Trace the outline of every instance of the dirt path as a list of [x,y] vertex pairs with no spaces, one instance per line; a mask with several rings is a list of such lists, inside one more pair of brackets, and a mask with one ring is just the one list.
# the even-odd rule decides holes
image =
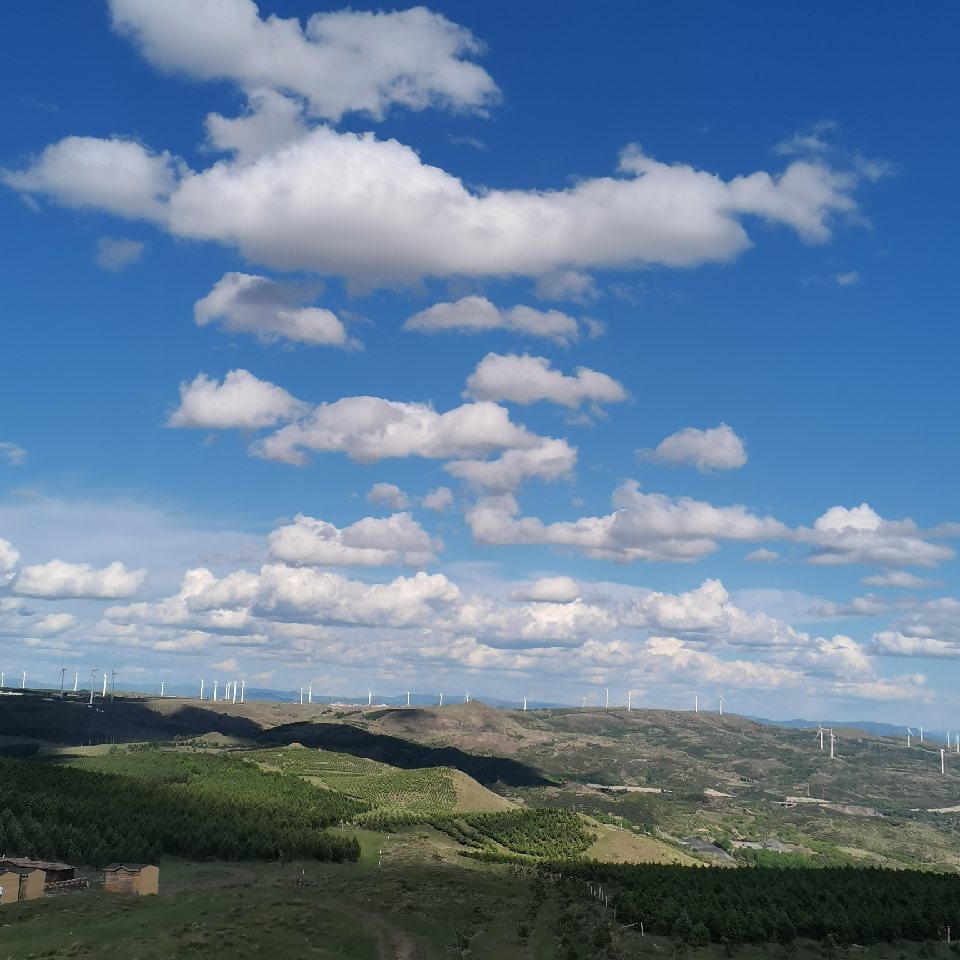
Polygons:
[[413,935],[394,926],[380,916],[340,903],[331,901],[324,904],[325,907],[353,917],[359,920],[374,932],[377,942],[378,960],[416,960],[420,955],[417,940]]

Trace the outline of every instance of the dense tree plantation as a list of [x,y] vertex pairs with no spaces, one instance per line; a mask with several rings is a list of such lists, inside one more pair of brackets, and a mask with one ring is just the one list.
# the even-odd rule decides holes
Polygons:
[[879,942],[945,940],[947,927],[960,931],[960,875],[847,867],[806,870],[759,867],[748,869],[715,869],[646,864],[631,865],[579,860],[550,866],[565,876],[602,886],[622,923],[643,923],[647,931],[695,945],[709,940],[728,944],[774,942],[786,944],[798,936],[820,940],[830,935],[840,943],[865,945]]
[[98,866],[113,860],[158,862],[163,854],[230,860],[250,859],[305,858],[339,862],[359,859],[358,843],[324,829],[368,808],[365,804],[281,775],[261,772],[257,767],[229,757],[197,754],[165,754],[154,751],[81,760],[77,766],[33,763],[0,758],[0,848],[4,853],[39,858],[51,858]]
[[477,848],[490,848],[494,842],[514,853],[551,859],[575,857],[583,853],[593,842],[595,836],[586,829],[582,820],[573,812],[546,808],[535,808],[500,812],[457,814],[431,817],[428,823],[465,845]]

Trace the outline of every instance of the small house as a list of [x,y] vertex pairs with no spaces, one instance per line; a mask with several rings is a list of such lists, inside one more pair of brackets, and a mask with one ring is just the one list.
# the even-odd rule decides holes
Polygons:
[[44,871],[46,884],[62,882],[75,879],[75,867],[61,862],[34,861],[25,858],[3,857],[0,861],[0,871],[7,868],[18,867],[33,869],[39,869]]
[[153,865],[125,863],[114,863],[104,867],[104,890],[111,892],[139,895],[157,894],[159,883],[159,868]]
[[43,870],[16,866],[0,866],[0,885],[3,889],[3,893],[0,899],[0,903],[5,904],[22,900],[30,900],[42,898],[44,894],[44,885],[45,875]]

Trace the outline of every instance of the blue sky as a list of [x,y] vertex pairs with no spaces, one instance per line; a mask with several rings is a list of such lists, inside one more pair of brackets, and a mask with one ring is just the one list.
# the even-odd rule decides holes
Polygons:
[[103,4],[7,4],[3,37],[2,259],[6,401],[0,415],[0,667],[53,682],[63,661],[75,671],[114,669],[130,684],[226,679],[331,692],[431,690],[577,702],[612,697],[653,706],[688,706],[694,689],[742,713],[870,718],[951,726],[960,632],[957,574],[954,284],[957,129],[948,121],[959,16],[950,5],[706,5],[442,4],[384,13],[295,2],[113,0]]

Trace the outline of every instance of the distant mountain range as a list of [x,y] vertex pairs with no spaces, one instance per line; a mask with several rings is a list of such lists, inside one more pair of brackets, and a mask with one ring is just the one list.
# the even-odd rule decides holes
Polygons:
[[[907,727],[898,725],[869,721],[815,721],[803,719],[781,720],[772,720],[765,718],[741,715],[746,719],[769,725],[794,728],[816,728],[820,725],[826,729],[833,728],[855,728],[877,736],[895,736],[906,737]],[[923,740],[946,742],[946,731],[933,729],[923,729]],[[921,728],[912,727],[913,736],[919,739]]]
[[[818,724],[826,728],[854,728],[878,736],[906,736],[906,726],[870,721],[819,721],[803,719],[780,720],[730,713],[762,724],[792,728],[817,728]],[[252,687],[245,688],[244,698],[251,701],[300,702],[301,690],[278,690]],[[368,706],[368,695],[355,696],[315,694],[312,703],[351,706]],[[167,697],[199,697],[199,690],[195,685],[165,684],[164,691]],[[387,697],[375,695],[371,698],[371,707],[398,707],[407,705],[407,694]],[[483,697],[470,698],[495,708],[515,710],[523,708],[523,700],[513,701]],[[409,693],[409,706],[414,707],[438,706],[438,694]],[[159,684],[139,685],[123,684],[122,691],[157,696],[160,692]],[[527,700],[527,709],[571,709],[575,705],[562,703]],[[946,730],[926,728],[923,732],[924,741],[946,742]],[[59,690],[59,684],[30,683],[30,690]],[[444,700],[445,706],[463,702],[459,696],[454,695]],[[204,699],[213,700],[213,684],[205,686]],[[3,689],[15,693],[20,687],[16,683],[4,685]],[[920,738],[920,727],[911,728],[915,737]],[[102,682],[96,686],[96,696],[101,696]],[[309,695],[306,687],[303,691],[303,699],[306,704]],[[218,699],[222,699],[222,688],[218,693]],[[66,688],[72,692],[72,687],[68,684]]]

